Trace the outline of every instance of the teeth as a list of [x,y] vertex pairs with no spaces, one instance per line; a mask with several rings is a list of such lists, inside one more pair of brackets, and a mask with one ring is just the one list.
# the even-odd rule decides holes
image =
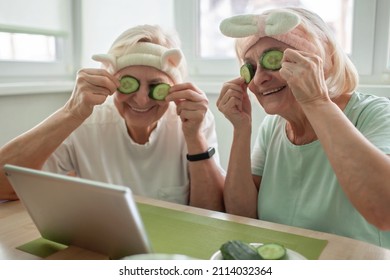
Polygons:
[[132,110],[136,112],[141,112],[141,113],[149,111],[149,108],[144,109],[131,107]]
[[278,91],[284,88],[284,86],[277,88],[269,91],[263,92],[263,95],[267,95]]

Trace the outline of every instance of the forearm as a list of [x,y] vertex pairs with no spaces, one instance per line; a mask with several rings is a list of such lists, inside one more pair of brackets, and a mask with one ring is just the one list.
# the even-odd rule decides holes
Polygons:
[[224,193],[224,198],[226,210],[227,212],[232,214],[254,218],[257,218],[257,202],[258,192],[252,178],[251,170],[250,149],[251,129],[248,128],[239,132],[235,130],[233,140],[225,184]]
[[189,162],[190,182],[190,205],[193,206],[213,210],[220,211],[224,211],[223,199],[223,195],[224,175],[220,171],[215,162],[213,158],[203,160],[194,162]]
[[379,150],[362,135],[353,125],[336,105],[330,101],[321,103],[314,106],[302,106],[311,123],[325,151],[339,182],[347,196],[359,212],[371,223],[381,229],[390,230],[390,217],[384,213],[390,213],[390,158]]
[[[190,205],[197,207],[220,211],[224,211],[223,200],[223,194],[224,176],[219,169],[213,158],[197,161],[188,161],[190,177]],[[209,148],[207,141],[204,136],[198,135],[195,137],[187,137],[186,140],[188,152],[191,155],[203,153]]]
[[[76,119],[64,109],[60,109],[35,127],[12,140],[0,149],[0,165],[8,164],[12,164],[36,169],[40,169],[47,159],[55,150],[82,122],[81,120]],[[17,199],[17,198],[12,188],[3,172],[0,172],[0,199]]]

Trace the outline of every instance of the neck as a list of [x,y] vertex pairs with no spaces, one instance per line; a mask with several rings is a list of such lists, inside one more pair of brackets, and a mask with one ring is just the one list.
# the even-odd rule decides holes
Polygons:
[[286,134],[288,138],[293,144],[298,145],[304,145],[312,142],[316,140],[317,140],[317,136],[314,131],[307,119],[305,119],[305,121],[299,123],[295,122],[290,122],[289,120],[286,124]]
[[157,127],[157,122],[154,126],[146,127],[131,127],[127,125],[127,130],[129,135],[135,143],[140,144],[142,145],[147,143],[153,130]]

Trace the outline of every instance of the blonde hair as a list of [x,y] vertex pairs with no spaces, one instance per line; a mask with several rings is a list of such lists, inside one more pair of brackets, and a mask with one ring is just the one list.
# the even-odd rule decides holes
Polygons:
[[[324,63],[324,70],[326,82],[330,97],[335,98],[341,94],[354,91],[358,84],[359,77],[356,68],[351,61],[346,53],[337,41],[328,25],[316,14],[303,8],[290,8],[277,9],[291,12],[297,14],[301,19],[299,28],[303,29],[306,34],[305,38],[310,44],[315,46],[317,55],[321,58]],[[236,40],[236,53],[241,63],[248,46],[245,40],[240,38]],[[268,14],[276,10],[269,10],[262,14]]]
[[[107,55],[96,55],[92,58],[99,61],[106,62],[105,66],[106,68],[113,65],[113,61],[106,58],[109,57],[124,57],[134,52],[135,49],[139,49],[136,51],[142,53],[143,46],[145,52],[144,56],[153,55],[161,56],[163,51],[164,52],[171,50],[176,50],[180,53],[179,64],[171,65],[170,69],[162,69],[158,67],[162,71],[167,72],[169,76],[174,76],[175,82],[181,82],[187,75],[186,61],[180,50],[180,41],[176,32],[163,30],[159,25],[139,25],[126,30],[121,34],[120,34],[110,47]],[[144,64],[142,63],[139,65],[146,65],[151,66],[152,63],[148,63]],[[176,75],[173,75],[171,72],[180,73]],[[144,58],[143,61],[148,60]]]

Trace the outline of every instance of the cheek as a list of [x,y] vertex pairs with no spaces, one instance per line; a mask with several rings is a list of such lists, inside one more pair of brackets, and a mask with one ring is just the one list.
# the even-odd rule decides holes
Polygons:
[[123,104],[126,98],[123,94],[117,92],[117,93],[114,94],[113,99],[114,104],[117,109],[122,116],[123,116],[123,114],[124,108],[123,110],[124,105],[125,104]]
[[158,109],[158,113],[161,117],[168,109],[169,105],[170,104],[165,102],[157,105],[159,106]]

